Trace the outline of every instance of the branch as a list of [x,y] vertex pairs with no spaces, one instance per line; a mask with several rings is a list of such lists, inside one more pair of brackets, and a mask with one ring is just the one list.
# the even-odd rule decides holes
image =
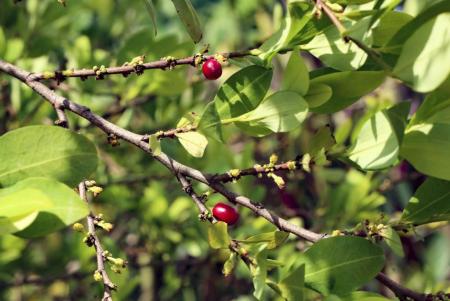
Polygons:
[[[170,69],[182,65],[187,65],[196,66],[198,56],[194,55],[185,58],[175,59],[170,58],[139,64],[110,67],[98,70],[94,69],[95,68],[89,69],[69,70],[50,72],[46,72],[31,74],[28,80],[33,81],[38,81],[46,79],[54,79],[60,82],[69,77],[77,77],[82,79],[86,79],[89,77],[94,77],[101,79],[108,75],[119,74],[126,76],[132,73],[141,74],[143,71],[151,69],[163,69],[161,70]],[[218,54],[226,58],[235,58],[250,55],[250,51],[241,51],[225,53]],[[207,55],[202,57],[202,60],[206,60],[215,57],[215,55]]]
[[388,276],[383,273],[380,272],[376,277],[377,280],[388,288],[402,301],[412,300],[419,301],[427,301],[428,299],[427,300],[428,295],[426,294],[416,292],[402,286],[388,277]]
[[[315,242],[326,236],[311,231],[295,225],[269,211],[259,204],[254,202],[247,197],[238,195],[228,190],[220,183],[211,181],[215,175],[207,175],[198,170],[182,164],[162,153],[161,155],[151,155],[158,161],[170,170],[176,175],[180,174],[183,176],[191,178],[207,185],[226,197],[231,202],[239,204],[252,210],[255,214],[264,218],[276,226],[281,230],[285,231],[312,242]],[[9,63],[0,60],[0,70],[20,80],[27,85],[52,104],[58,104],[92,123],[107,134],[112,134],[138,147],[147,153],[153,154],[147,143],[143,140],[144,136],[134,133],[122,128],[91,112],[89,108],[82,106],[56,94],[45,85],[37,81],[29,80],[31,74]],[[388,286],[392,291],[405,289],[401,285],[391,281]],[[385,277],[381,276],[379,281],[383,283],[387,282]],[[412,299],[416,301],[424,301],[421,299]]]
[[[90,213],[87,218],[88,230],[88,234],[90,242],[92,243],[94,247],[96,252],[97,264],[97,271],[101,274],[104,287],[104,293],[102,301],[112,301],[112,290],[116,290],[116,287],[109,278],[107,273],[105,267],[104,251],[98,238],[95,231],[95,225],[94,218]],[[80,196],[84,201],[88,202],[86,194],[86,186],[84,182],[79,184],[78,188]]]

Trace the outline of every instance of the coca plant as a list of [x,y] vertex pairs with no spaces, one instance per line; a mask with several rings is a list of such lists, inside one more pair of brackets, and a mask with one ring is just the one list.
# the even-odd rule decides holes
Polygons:
[[358,300],[445,300],[449,299],[450,137],[450,1],[395,0],[199,1],[105,1],[3,0],[0,9],[0,299],[79,300]]

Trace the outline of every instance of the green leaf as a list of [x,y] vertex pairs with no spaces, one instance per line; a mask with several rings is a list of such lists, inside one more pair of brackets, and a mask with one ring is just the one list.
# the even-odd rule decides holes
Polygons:
[[284,277],[278,284],[278,288],[281,292],[280,295],[288,301],[300,301],[304,300],[304,285],[305,269],[305,265],[302,265],[292,270],[286,277]]
[[391,38],[407,23],[413,18],[408,14],[396,11],[390,11],[385,14],[380,18],[378,23],[373,29],[373,44],[375,45],[382,46],[388,43]]
[[450,95],[444,92],[437,91],[428,95],[418,109],[410,122],[410,126],[423,123],[433,124],[435,123],[446,124],[450,125]]
[[450,180],[450,160],[448,160],[449,156],[450,142],[450,125],[448,124],[437,123],[433,124],[421,123],[412,126],[407,129],[405,133],[401,147],[400,154],[414,166],[419,171],[427,175],[446,180]]
[[330,128],[330,126],[326,126],[321,128],[320,128],[310,141],[310,144],[308,148],[308,153],[310,153],[313,157],[317,154],[323,149],[326,151],[336,144],[336,141]]
[[53,204],[44,193],[37,189],[33,189],[24,187],[23,189],[4,194],[2,194],[0,189],[0,233],[4,234],[13,233],[22,230],[35,220],[38,211],[47,209],[53,206]]
[[196,132],[187,132],[183,133],[176,133],[175,136],[177,136],[179,141],[189,154],[193,156],[194,157],[201,158],[208,143],[208,141],[205,136],[200,133]]
[[311,19],[313,15],[311,12],[311,6],[306,3],[295,2],[293,3],[289,3],[288,8],[288,12],[283,20],[279,30],[276,32],[260,46],[259,50],[262,52],[259,56],[265,60],[269,60],[279,51],[288,45],[297,34]]
[[72,189],[65,185],[52,179],[46,178],[28,178],[0,191],[0,199],[9,195],[15,194],[25,190],[32,191],[36,190],[41,193],[39,196],[45,195],[46,201],[50,202],[49,206],[41,208],[37,216],[31,225],[19,232],[14,234],[26,238],[31,238],[45,235],[63,228],[85,217],[89,212],[87,205]]
[[0,185],[8,186],[28,177],[44,176],[53,178],[69,185],[74,186],[84,179],[88,178],[96,169],[98,159],[96,147],[91,141],[81,135],[69,130],[54,126],[27,126],[9,132],[0,137],[0,176]]
[[291,55],[285,70],[283,74],[283,80],[281,83],[281,89],[296,92],[303,96],[308,92],[309,86],[309,75],[307,67],[302,57],[294,50]]
[[220,88],[214,100],[218,114],[221,119],[236,117],[248,112],[256,108],[264,98],[270,86],[273,70],[254,65],[240,70],[227,79]]
[[375,277],[377,273],[381,270],[384,264],[384,259],[383,250],[378,246],[363,238],[357,237],[351,237],[339,236],[320,240],[308,249],[304,254],[299,263],[305,263],[306,267],[305,278],[305,285],[310,288],[315,290],[324,295],[335,294],[339,295],[348,293],[363,285]]
[[289,233],[281,231],[271,231],[273,232],[262,233],[252,236],[244,240],[239,241],[246,244],[250,244],[265,243],[267,244],[267,249],[273,249],[279,246],[285,242],[289,235]]
[[419,188],[409,202],[402,214],[402,221],[409,222],[417,225],[439,221],[450,221],[450,182],[432,178],[428,178]]
[[393,301],[393,299],[389,299],[382,296],[374,293],[361,291],[357,291],[345,296],[341,296],[337,297],[337,299],[326,298],[325,301],[330,301],[334,300],[343,301]]
[[265,293],[264,289],[265,289],[267,274],[267,250],[264,249],[259,251],[255,257],[255,264],[250,266],[250,270],[253,277],[254,292],[253,295],[257,300],[262,300]]
[[227,224],[224,222],[220,221],[215,223],[208,226],[208,240],[211,247],[211,248],[216,249],[228,249],[231,242],[227,231]]
[[391,227],[387,226],[381,230],[379,234],[384,238],[384,240],[388,246],[392,249],[395,254],[401,257],[404,257],[404,253],[403,248],[399,234]]
[[318,83],[315,83],[311,84],[307,93],[304,97],[310,108],[315,108],[323,104],[329,100],[332,96],[333,92],[330,86],[329,86],[325,84]]
[[395,164],[398,160],[399,148],[399,141],[396,135],[393,127],[385,111],[380,111],[365,122],[359,134],[355,144],[348,154],[350,160],[356,163],[361,168],[365,170],[375,170],[384,169]]
[[9,62],[14,62],[22,56],[22,53],[25,45],[24,44],[23,40],[19,38],[12,38],[8,40],[7,48],[6,52],[4,56],[4,59]]
[[161,147],[161,142],[156,134],[152,134],[154,135],[150,135],[149,140],[149,146],[152,151],[153,156],[157,156],[161,155],[162,152]]
[[385,77],[385,73],[381,71],[346,71],[342,72],[336,72],[320,75],[311,80],[311,85],[318,84],[324,84],[329,86],[332,90],[332,97],[325,103],[317,107],[311,109],[311,111],[319,113],[333,113],[341,110],[352,104],[361,97],[371,92],[383,82]]
[[[341,71],[356,70],[364,64],[368,56],[362,49],[352,42],[346,42],[337,28],[333,26],[325,29],[323,33],[318,35],[302,48],[303,49],[308,51],[322,61],[326,65]],[[348,29],[347,34],[368,46],[372,45],[372,34],[369,26],[371,17],[367,17],[354,23],[348,21],[343,23]]]
[[5,52],[7,48],[6,42],[6,38],[2,27],[0,25],[0,57],[3,57]]
[[214,100],[206,105],[205,109],[202,114],[199,121],[198,128],[198,132],[202,133],[208,137],[215,139],[216,141],[223,142],[223,135],[220,117],[216,107]]
[[[237,127],[244,123],[248,126],[268,129],[274,132],[287,132],[298,127],[307,118],[308,108],[307,104],[301,96],[297,93],[289,91],[280,91],[271,95],[262,101],[260,105],[254,110],[242,115],[235,119]],[[245,126],[243,129],[246,130]]]
[[450,61],[450,47],[447,46],[450,44],[450,13],[442,13],[434,19],[430,20],[415,31],[404,44],[401,54],[393,71],[394,75],[413,87],[416,91],[423,92],[428,92],[434,90],[442,84],[450,74],[450,68],[443,68],[442,63]]
[[175,7],[178,15],[180,19],[183,23],[191,38],[196,44],[201,40],[203,35],[201,26],[199,18],[190,0],[171,0]]
[[235,252],[231,252],[229,257],[224,264],[222,272],[224,276],[228,276],[231,274],[235,267],[237,263],[237,255]]
[[155,37],[157,34],[157,25],[156,12],[155,7],[153,3],[153,0],[144,0],[145,5],[150,17],[154,30]]

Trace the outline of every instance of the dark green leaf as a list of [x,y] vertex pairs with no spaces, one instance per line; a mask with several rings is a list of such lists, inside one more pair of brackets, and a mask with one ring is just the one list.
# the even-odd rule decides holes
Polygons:
[[203,35],[201,26],[199,18],[190,0],[172,0],[177,12],[180,19],[183,23],[190,36],[195,43],[197,43],[201,40]]

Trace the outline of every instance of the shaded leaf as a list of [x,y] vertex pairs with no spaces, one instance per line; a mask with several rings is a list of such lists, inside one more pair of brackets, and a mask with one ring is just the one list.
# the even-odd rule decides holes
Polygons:
[[262,243],[266,243],[267,245],[266,249],[273,249],[279,246],[285,242],[289,235],[289,233],[281,231],[271,231],[273,232],[262,233],[252,236],[246,239],[240,241],[240,242],[248,244]]
[[325,84],[317,83],[313,83],[315,84],[311,84],[307,93],[304,97],[310,108],[314,108],[319,106],[323,104],[329,100],[332,96],[333,92],[330,86],[329,86]]
[[201,26],[199,18],[190,0],[171,0],[175,7],[178,15],[180,19],[183,23],[191,38],[196,44],[201,40],[203,35]]
[[304,95],[308,92],[309,86],[309,75],[307,67],[302,57],[298,53],[294,51],[291,55],[285,70],[283,74],[283,79],[281,83],[281,90],[287,90],[299,93],[300,95]]
[[219,221],[213,224],[208,225],[208,240],[211,247],[211,248],[216,249],[228,249],[231,241],[228,235],[227,228],[227,224],[224,222]]
[[404,254],[403,248],[399,234],[391,227],[387,226],[380,231],[380,235],[384,238],[384,240],[388,246],[392,249],[395,254],[403,258]]
[[154,30],[155,37],[157,34],[157,27],[156,12],[155,7],[153,3],[153,0],[144,0],[145,5],[150,17]]

